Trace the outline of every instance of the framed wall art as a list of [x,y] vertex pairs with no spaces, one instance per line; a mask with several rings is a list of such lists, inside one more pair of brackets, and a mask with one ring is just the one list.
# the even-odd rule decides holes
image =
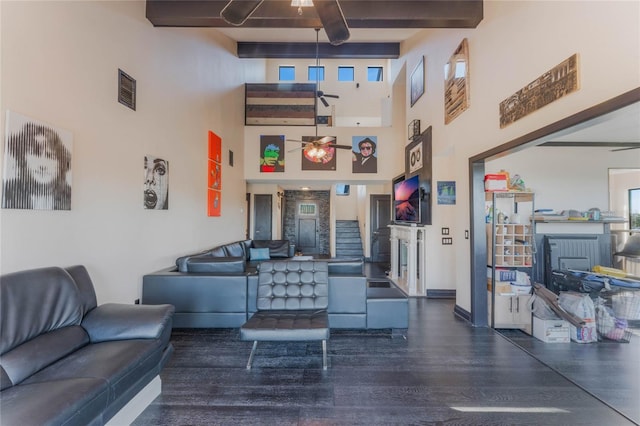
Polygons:
[[469,51],[467,39],[465,37],[457,48],[445,66],[444,75],[445,73],[445,92],[444,96],[445,112],[445,124],[448,124],[457,117],[469,107]]
[[419,176],[420,206],[420,224],[429,226],[432,222],[431,213],[432,207],[432,128],[430,125],[426,130],[416,137],[405,148],[405,179],[409,179],[415,176]]
[[7,111],[6,122],[6,135],[4,161],[2,208],[9,209],[65,210],[71,210],[71,162],[73,139],[72,132],[11,111]]
[[222,160],[221,156],[222,150],[222,140],[218,135],[211,131],[208,131],[208,165],[207,169],[208,173],[207,184],[207,216],[221,216],[221,200],[222,178]]
[[410,79],[410,93],[411,107],[413,107],[420,97],[424,94],[425,90],[425,71],[424,56],[422,56],[419,62],[414,69],[411,74]]
[[500,103],[500,129],[504,127],[556,100],[579,89],[578,60],[578,55],[575,54],[554,67]]

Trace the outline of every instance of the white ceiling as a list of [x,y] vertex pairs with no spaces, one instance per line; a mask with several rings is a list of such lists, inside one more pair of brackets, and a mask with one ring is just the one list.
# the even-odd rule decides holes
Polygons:
[[[546,140],[551,141],[580,142],[640,142],[640,103],[636,103],[629,106],[591,120],[558,133],[556,137],[547,137]],[[640,150],[638,154],[640,157]]]

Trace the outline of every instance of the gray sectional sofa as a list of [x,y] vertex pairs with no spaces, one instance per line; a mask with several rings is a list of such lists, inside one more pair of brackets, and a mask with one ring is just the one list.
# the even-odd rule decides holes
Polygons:
[[170,338],[174,308],[170,305],[144,306],[109,303],[98,306],[92,282],[86,269],[82,265],[64,269],[56,267],[34,269],[7,274],[0,277],[1,294],[0,305],[0,421],[2,425],[103,425],[110,420],[129,423],[120,411],[137,395],[144,393],[155,383],[158,393],[160,389],[159,374],[173,352]]
[[[262,260],[251,259],[251,249],[257,246],[270,247],[270,260],[294,260],[292,244],[285,240],[259,242],[248,240],[226,244],[198,253],[177,258],[176,265],[143,276],[141,304],[156,304],[169,303],[175,306],[176,311],[173,324],[174,328],[238,328],[256,312],[258,281],[257,270]],[[356,329],[392,329],[396,332],[401,332],[408,327],[408,300],[406,295],[391,283],[384,289],[370,287],[364,274],[364,260],[359,259],[327,259],[329,271],[329,319],[331,328]]]

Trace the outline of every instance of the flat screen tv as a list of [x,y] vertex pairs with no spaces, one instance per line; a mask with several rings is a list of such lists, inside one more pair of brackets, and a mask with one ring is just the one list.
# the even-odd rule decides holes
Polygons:
[[419,174],[407,179],[398,179],[394,181],[393,189],[394,207],[394,216],[395,222],[406,223],[420,223],[420,187]]

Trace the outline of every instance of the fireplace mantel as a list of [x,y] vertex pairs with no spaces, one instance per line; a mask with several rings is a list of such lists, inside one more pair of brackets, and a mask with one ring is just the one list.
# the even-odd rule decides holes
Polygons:
[[414,225],[389,225],[391,232],[391,265],[390,278],[401,288],[406,291],[409,296],[426,296],[425,250],[424,240],[427,227]]

